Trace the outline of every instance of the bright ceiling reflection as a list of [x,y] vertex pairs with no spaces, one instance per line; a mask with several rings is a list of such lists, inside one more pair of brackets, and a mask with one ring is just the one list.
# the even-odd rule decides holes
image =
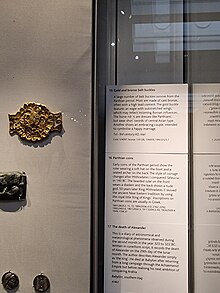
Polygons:
[[[168,44],[170,45],[166,47],[171,51],[182,51],[183,49],[184,40],[188,50],[216,50],[220,49],[220,21],[213,21],[207,22],[199,22],[177,23],[160,23],[134,24],[132,34],[133,32],[133,52],[149,52],[157,50],[164,51],[164,43]],[[157,44],[159,43],[163,44],[161,46]]]
[[[183,0],[131,0],[131,7],[132,15],[141,15],[162,14],[175,14],[182,13],[183,9]],[[218,11],[220,11],[220,1],[218,0],[189,0],[190,12],[191,13],[210,13]]]
[[[138,17],[132,26],[133,52],[150,52],[165,53],[171,51],[182,51],[183,49],[192,51],[211,50],[220,50],[220,22],[217,17],[213,21],[209,19],[210,13],[220,13],[220,0],[190,0],[187,6],[184,7],[183,0],[131,0],[131,14],[134,16],[151,16],[150,18],[146,18],[146,22],[138,22]],[[195,13],[197,21],[183,22],[183,11],[187,11],[186,10],[192,14]],[[174,16],[179,15],[177,21]],[[200,14],[202,15],[202,19],[199,18]]]

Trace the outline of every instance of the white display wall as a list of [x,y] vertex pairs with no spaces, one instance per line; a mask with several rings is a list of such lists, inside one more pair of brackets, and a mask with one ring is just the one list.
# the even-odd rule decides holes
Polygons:
[[[45,0],[22,0],[18,1],[0,1],[0,8],[0,139],[0,172],[20,170],[25,171],[28,179],[27,188],[27,201],[22,203],[12,203],[0,202],[0,229],[1,233],[0,244],[0,276],[9,270],[13,271],[19,276],[20,282],[19,292],[26,293],[34,292],[32,285],[33,278],[41,272],[49,277],[51,284],[50,293],[84,293],[89,292],[90,226],[90,135],[91,85],[91,1],[85,0]],[[53,134],[47,139],[39,143],[27,143],[19,139],[16,135],[11,137],[9,131],[8,114],[15,114],[24,103],[30,101],[44,104],[53,112],[61,111],[63,115],[63,131],[59,134]],[[0,292],[6,292],[1,285]]]

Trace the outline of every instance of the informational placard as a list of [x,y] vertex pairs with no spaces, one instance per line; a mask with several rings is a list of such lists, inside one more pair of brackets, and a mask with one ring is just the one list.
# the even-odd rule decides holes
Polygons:
[[211,290],[213,293],[217,293],[219,291],[220,283],[220,211],[220,155],[212,154],[204,154],[198,155],[197,153],[194,157],[194,214],[195,232],[194,239],[195,261],[194,259],[195,267],[195,293],[205,293]]
[[107,133],[107,151],[119,152],[124,150],[132,152],[165,152],[186,153],[188,148],[188,125],[187,121],[188,109],[188,85],[165,85],[113,86],[107,87],[106,109]]
[[174,223],[185,224],[187,220],[187,208],[188,204],[187,199],[187,192],[188,184],[187,171],[188,165],[187,156],[174,154],[170,155],[164,154],[128,154],[122,155],[115,153],[108,153],[106,157],[106,195],[106,210],[109,221],[113,221],[117,218],[130,224],[137,223]]
[[196,225],[195,230],[195,237],[194,235],[195,243],[195,257],[194,261],[195,265],[195,293],[208,293],[206,292],[218,293],[220,286],[220,225]]
[[210,292],[215,293],[219,292],[220,282],[220,193],[220,84],[195,84],[193,87],[193,118],[193,144],[194,156],[193,160],[194,172],[194,213],[195,233],[194,237],[195,249],[195,293],[203,293]]
[[106,146],[105,223],[105,265],[104,269],[105,293],[146,293],[146,287],[148,293],[162,292],[167,293],[173,292],[188,293],[188,143],[187,94],[188,90],[186,85],[143,85],[141,86],[116,86],[107,88],[106,119]]
[[220,153],[220,84],[193,84],[193,99],[194,109],[193,113],[194,121],[193,141],[194,153]]
[[209,224],[220,225],[220,155],[203,155],[195,155],[194,157],[194,206],[195,210],[194,215],[194,224]]
[[126,292],[145,293],[147,287],[147,292],[160,292],[167,293],[174,292],[187,293],[187,287],[187,229],[185,225],[159,224],[129,224],[111,222],[106,224],[106,236],[107,242],[105,246],[105,293],[117,293]]

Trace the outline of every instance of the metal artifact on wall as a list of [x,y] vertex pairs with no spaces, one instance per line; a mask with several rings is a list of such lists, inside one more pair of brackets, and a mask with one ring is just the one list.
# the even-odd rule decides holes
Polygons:
[[13,172],[0,172],[0,200],[25,200],[26,198],[26,188],[27,180],[25,172],[19,171],[15,171]]
[[47,292],[50,288],[50,282],[47,276],[42,273],[38,275],[34,278],[33,282],[33,286],[36,292]]
[[8,292],[12,292],[13,289],[13,292],[18,291],[15,289],[18,289],[19,285],[19,280],[18,276],[13,272],[9,271],[5,273],[4,274],[2,277],[2,284],[4,289]]
[[33,142],[40,141],[48,137],[51,132],[56,131],[61,132],[62,128],[62,113],[60,112],[54,113],[49,111],[49,109],[44,105],[32,102],[28,103],[25,103],[19,110],[16,114],[9,114],[9,133],[12,135],[16,134],[22,139]]

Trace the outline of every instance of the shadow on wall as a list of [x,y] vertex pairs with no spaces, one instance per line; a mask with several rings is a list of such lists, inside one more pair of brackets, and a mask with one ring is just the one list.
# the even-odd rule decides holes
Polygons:
[[27,204],[27,200],[24,200],[20,201],[1,201],[0,204],[0,210],[4,211],[5,212],[16,212],[23,209]]

